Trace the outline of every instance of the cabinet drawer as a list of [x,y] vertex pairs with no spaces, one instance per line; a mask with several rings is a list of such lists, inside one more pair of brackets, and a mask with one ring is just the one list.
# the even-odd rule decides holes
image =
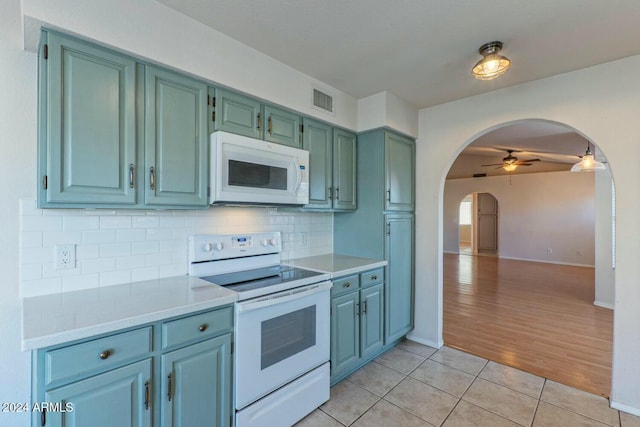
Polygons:
[[168,322],[162,323],[162,347],[163,349],[192,341],[198,339],[203,339],[212,337],[222,333],[231,331],[233,327],[233,310],[231,306],[226,308],[219,309]]
[[379,268],[379,269],[367,271],[360,274],[360,281],[361,287],[365,287],[373,284],[382,282],[384,277],[384,268]]
[[95,370],[112,367],[130,359],[143,356],[152,350],[152,326],[74,345],[46,352],[44,357],[45,369],[45,378],[46,384]]
[[359,288],[359,275],[353,275],[351,276],[343,277],[333,280],[333,286],[331,290],[332,296],[336,296],[355,290]]

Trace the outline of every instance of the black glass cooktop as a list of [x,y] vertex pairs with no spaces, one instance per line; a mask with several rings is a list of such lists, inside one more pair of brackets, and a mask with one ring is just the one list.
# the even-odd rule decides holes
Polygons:
[[299,280],[311,278],[322,274],[323,273],[293,267],[283,266],[276,265],[276,266],[262,268],[205,277],[200,278],[202,279],[240,293]]

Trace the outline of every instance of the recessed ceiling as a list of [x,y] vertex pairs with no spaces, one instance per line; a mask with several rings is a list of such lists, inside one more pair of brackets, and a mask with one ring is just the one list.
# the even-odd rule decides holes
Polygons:
[[[421,108],[633,55],[640,54],[640,0],[491,0],[473,1],[403,0],[396,2],[385,0],[156,0],[163,4],[357,98],[361,98],[387,90]],[[504,43],[503,54],[512,60],[512,67],[505,75],[494,81],[477,81],[471,77],[470,69],[481,57],[477,52],[481,44],[498,39]]]

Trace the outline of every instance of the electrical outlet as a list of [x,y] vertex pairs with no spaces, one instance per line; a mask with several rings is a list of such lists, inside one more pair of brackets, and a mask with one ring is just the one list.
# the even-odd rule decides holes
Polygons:
[[55,256],[56,268],[57,270],[68,269],[72,269],[76,268],[76,244],[62,244],[55,246]]
[[548,254],[552,254],[553,250],[552,252],[552,248],[547,248],[547,252]]

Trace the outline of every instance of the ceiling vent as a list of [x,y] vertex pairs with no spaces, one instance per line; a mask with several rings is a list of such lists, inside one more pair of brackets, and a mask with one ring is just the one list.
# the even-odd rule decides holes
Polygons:
[[313,91],[313,105],[323,110],[333,113],[333,97],[314,88]]

